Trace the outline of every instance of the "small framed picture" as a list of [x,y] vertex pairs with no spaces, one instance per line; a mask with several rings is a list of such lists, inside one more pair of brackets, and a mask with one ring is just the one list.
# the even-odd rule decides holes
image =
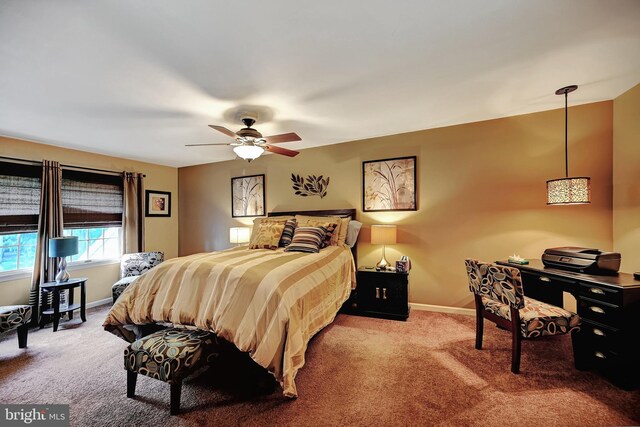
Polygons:
[[171,217],[171,193],[162,191],[150,190],[146,190],[145,193],[146,196],[145,217]]
[[265,174],[245,176],[231,178],[232,206],[232,217],[252,217],[265,215]]

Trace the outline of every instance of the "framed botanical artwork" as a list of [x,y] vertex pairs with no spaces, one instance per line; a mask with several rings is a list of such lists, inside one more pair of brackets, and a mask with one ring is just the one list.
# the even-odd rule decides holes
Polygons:
[[265,174],[237,177],[231,178],[232,208],[232,217],[248,217],[263,216],[266,214],[265,203]]
[[363,161],[363,212],[386,211],[406,211],[417,210],[416,177],[416,156],[403,157],[369,161]]
[[146,201],[145,206],[145,217],[171,217],[171,193],[162,191],[150,190],[145,190],[145,197]]

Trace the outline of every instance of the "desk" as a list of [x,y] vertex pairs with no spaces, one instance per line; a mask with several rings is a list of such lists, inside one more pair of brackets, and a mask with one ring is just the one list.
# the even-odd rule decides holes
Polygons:
[[575,352],[576,364],[577,369],[599,369],[617,385],[626,389],[634,388],[640,381],[640,280],[635,280],[633,275],[625,273],[609,276],[598,276],[545,267],[541,260],[530,260],[530,264],[526,265],[511,264],[506,261],[498,261],[497,264],[518,268],[521,272],[525,296],[562,307],[563,303],[562,292],[568,292],[576,298],[578,313],[582,321],[581,331],[577,335],[577,344]]
[[[72,319],[74,310],[80,309],[80,316],[83,322],[86,322],[86,316],[85,312],[86,304],[85,284],[88,278],[73,278],[61,283],[53,282],[47,282],[41,285],[41,290],[45,292],[53,292],[53,297],[52,308],[43,311],[42,315],[53,315],[53,332],[57,331],[61,315],[65,313],[69,313],[69,319]],[[64,290],[69,290],[68,308],[60,309],[60,292]],[[81,290],[81,304],[74,304],[74,289],[79,286]],[[44,316],[42,316],[40,323],[40,328],[44,328]]]

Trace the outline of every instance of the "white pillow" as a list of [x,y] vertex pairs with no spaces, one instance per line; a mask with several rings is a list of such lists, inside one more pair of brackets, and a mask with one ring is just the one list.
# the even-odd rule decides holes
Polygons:
[[358,236],[361,228],[363,224],[359,221],[351,220],[348,225],[346,238],[345,242],[349,247],[353,248],[357,241]]

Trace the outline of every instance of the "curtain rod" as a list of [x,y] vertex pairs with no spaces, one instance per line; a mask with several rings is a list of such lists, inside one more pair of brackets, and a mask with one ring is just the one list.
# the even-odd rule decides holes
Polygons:
[[[116,171],[103,169],[93,168],[78,166],[71,165],[61,164],[61,167],[82,170],[93,171],[112,174],[116,174],[120,175],[123,173],[120,171]],[[39,161],[3,156],[0,156],[0,159],[4,159],[23,162],[30,163],[35,165],[39,165],[42,163]],[[143,174],[143,177],[146,177],[146,174]]]

